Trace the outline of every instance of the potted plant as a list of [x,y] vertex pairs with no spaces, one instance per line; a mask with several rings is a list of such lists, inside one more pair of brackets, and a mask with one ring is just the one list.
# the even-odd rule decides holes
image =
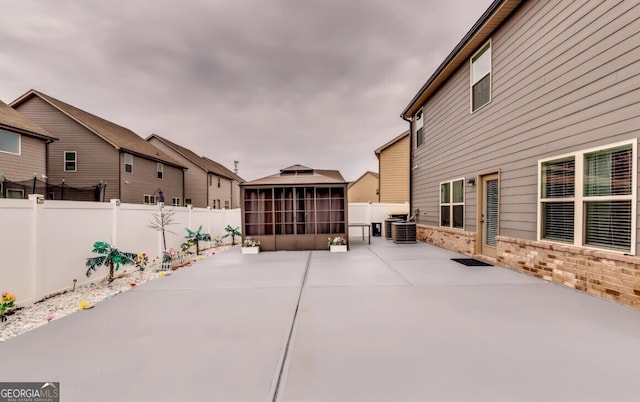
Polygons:
[[347,243],[345,238],[338,236],[332,238],[328,238],[328,244],[331,252],[346,252],[347,250]]
[[242,254],[258,254],[260,250],[260,241],[252,239],[248,237],[243,241],[242,246]]

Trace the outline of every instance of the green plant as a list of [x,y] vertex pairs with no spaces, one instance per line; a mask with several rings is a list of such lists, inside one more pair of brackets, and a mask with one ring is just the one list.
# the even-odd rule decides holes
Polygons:
[[235,237],[241,237],[242,235],[238,227],[233,228],[231,225],[227,225],[224,230],[228,233],[222,237],[224,238],[229,237],[233,238],[232,239],[232,245],[235,245]]
[[211,236],[207,233],[201,233],[202,225],[196,231],[192,231],[186,227],[187,234],[188,235],[184,237],[188,240],[181,245],[182,251],[186,251],[190,249],[194,244],[196,247],[196,255],[199,255],[199,241],[211,241]]
[[108,281],[112,282],[114,278],[114,270],[117,271],[121,265],[134,265],[137,254],[133,253],[119,251],[117,248],[113,248],[110,244],[106,242],[99,241],[94,243],[92,252],[100,255],[96,257],[87,258],[86,265],[87,269],[86,274],[87,278],[102,265],[109,267],[109,272]]
[[342,237],[338,236],[331,238],[330,236],[328,239],[328,244],[329,246],[336,245],[346,245],[346,239]]
[[14,303],[17,297],[13,294],[8,292],[3,292],[0,301],[0,322],[5,320],[6,318],[4,317],[5,311],[9,309],[14,307]]
[[259,240],[255,240],[250,238],[247,238],[243,241],[242,246],[243,247],[260,247],[260,242]]

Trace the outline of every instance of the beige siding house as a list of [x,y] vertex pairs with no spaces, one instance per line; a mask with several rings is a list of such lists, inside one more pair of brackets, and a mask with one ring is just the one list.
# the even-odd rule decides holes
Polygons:
[[25,198],[30,190],[16,182],[32,181],[35,177],[39,180],[45,179],[47,175],[46,161],[47,147],[56,139],[44,129],[28,119],[4,103],[0,101],[0,198]]
[[375,172],[367,171],[355,181],[348,184],[348,198],[350,202],[379,202],[379,175]]
[[147,141],[173,158],[189,168],[185,174],[185,202],[197,207],[211,207],[217,209],[239,208],[240,200],[239,184],[245,181],[218,163],[207,158],[198,155],[192,151],[156,134],[147,137]]
[[[183,177],[185,167],[147,142],[132,131],[37,91],[31,90],[10,104],[13,108],[60,139],[49,146],[47,168],[50,183],[61,183],[75,187],[90,187],[100,184],[105,186],[100,200],[119,199],[123,202],[140,204],[157,202],[162,193],[166,201],[175,198],[183,199]],[[55,199],[58,194],[51,194]]]
[[638,2],[544,1],[496,0],[402,111],[402,117],[410,123],[412,162],[411,208],[422,240],[484,258],[526,273],[640,309],[640,263],[638,241],[638,137],[640,133],[640,23]]
[[404,203],[409,202],[410,173],[410,145],[409,130],[393,139],[376,150],[374,150],[379,162],[379,187],[380,197],[379,202],[384,203]]

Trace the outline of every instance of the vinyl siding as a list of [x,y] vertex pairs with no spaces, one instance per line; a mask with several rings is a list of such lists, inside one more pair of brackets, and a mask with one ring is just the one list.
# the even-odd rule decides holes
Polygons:
[[379,179],[373,173],[368,173],[352,184],[348,189],[348,202],[378,202],[378,196],[377,192],[379,184]]
[[[121,184],[121,201],[127,203],[133,203],[142,204],[144,201],[144,195],[153,195],[156,191],[162,189],[166,204],[171,204],[172,197],[180,197],[184,203],[183,190],[183,174],[181,169],[164,164],[163,171],[163,180],[157,179],[157,162],[152,160],[133,155],[133,168],[131,173],[125,172],[124,167],[124,151],[120,156],[120,164],[122,173]],[[158,197],[157,192],[154,196]]]
[[[155,138],[151,138],[149,142],[156,147],[170,156],[184,166],[188,168],[184,175],[185,189],[185,198],[191,198],[193,207],[200,207],[204,208],[212,204],[207,204],[207,194],[208,178],[207,174],[204,170],[163,143]],[[184,199],[182,199],[182,203],[184,206]]]
[[220,187],[218,187],[218,177],[220,176],[213,175],[213,182],[209,189],[210,199],[211,205],[213,205],[213,200],[220,200],[220,208],[225,208],[225,201],[228,201],[230,206],[232,205],[232,187],[233,181],[229,179],[224,178],[220,177]]
[[[439,182],[462,177],[475,177],[483,172],[500,171],[500,235],[532,240],[536,239],[538,160],[571,152],[637,138],[640,131],[640,6],[639,1],[527,1],[492,37],[492,101],[474,114],[470,114],[469,63],[464,64],[426,103],[424,109],[425,143],[415,151],[415,162],[419,167],[413,171],[412,207],[420,209],[419,222],[438,226]],[[476,231],[476,187],[466,187],[465,230]]]
[[20,154],[18,155],[4,152],[0,152],[0,171],[8,181],[21,181],[33,179],[35,173],[40,180],[42,175],[46,175],[46,141],[29,136],[16,133],[20,136]]
[[406,136],[379,153],[380,199],[380,203],[400,203],[409,202],[409,176],[410,164],[409,160],[410,142],[410,137]]
[[[38,97],[33,97],[16,107],[19,112],[46,130],[59,139],[50,144],[48,149],[49,155],[48,169],[49,183],[58,184],[64,179],[67,185],[77,187],[95,186],[101,180],[107,182],[105,199],[119,198],[118,189],[118,151],[109,144]],[[64,172],[64,151],[77,151],[77,172]]]

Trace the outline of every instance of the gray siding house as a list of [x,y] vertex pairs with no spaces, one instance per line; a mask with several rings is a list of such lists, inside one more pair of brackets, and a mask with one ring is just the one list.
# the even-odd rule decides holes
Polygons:
[[210,159],[198,155],[192,151],[156,134],[152,134],[146,140],[188,168],[185,174],[185,201],[195,207],[211,207],[216,209],[240,208],[240,193],[239,186],[244,180],[220,164]]
[[640,309],[640,281],[638,235],[638,139],[640,127],[640,6],[637,1],[617,2],[496,0],[422,87],[400,115],[410,123],[411,147],[411,206],[421,240],[494,261],[514,269]]
[[4,103],[0,100],[0,198],[25,198],[29,191],[15,182],[33,181],[34,176],[41,181],[47,175],[46,158],[48,145],[56,139],[44,129],[28,119]]
[[[166,203],[175,198],[184,199],[184,169],[186,168],[130,130],[82,110],[35,90],[31,90],[10,104],[13,108],[60,139],[49,145],[47,167],[49,182],[53,184],[64,183],[76,187],[88,187],[100,184],[105,185],[101,200],[118,199],[126,203],[145,204],[156,204],[162,191]],[[48,198],[57,198],[58,194],[48,194]]]

